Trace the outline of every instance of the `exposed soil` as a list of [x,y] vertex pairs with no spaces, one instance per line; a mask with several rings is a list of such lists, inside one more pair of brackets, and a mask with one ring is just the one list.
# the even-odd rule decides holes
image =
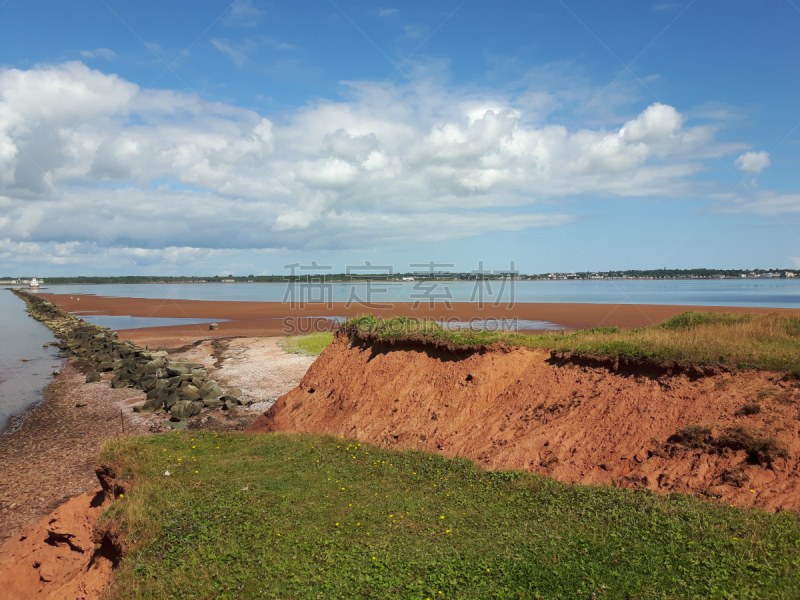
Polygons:
[[30,600],[34,599],[61,600],[83,600],[96,599],[108,588],[116,557],[96,538],[95,523],[101,511],[105,496],[101,490],[79,496],[68,501],[28,530],[0,548],[0,595],[5,600]]
[[[549,351],[501,347],[455,353],[421,344],[400,348],[378,343],[353,347],[340,335],[311,367],[298,387],[279,399],[249,430],[255,432],[274,431],[328,433],[376,443],[388,448],[411,448],[473,458],[486,468],[525,470],[576,483],[644,488],[663,493],[678,491],[715,497],[736,506],[756,506],[770,510],[800,510],[800,391],[795,383],[781,381],[779,376],[764,372],[663,373],[617,368],[612,364],[576,364],[576,357],[553,360]],[[697,444],[686,443],[674,435],[683,427],[700,424],[711,432]],[[728,440],[734,430],[751,439],[770,441],[764,454]],[[756,402],[760,412],[742,410]]]

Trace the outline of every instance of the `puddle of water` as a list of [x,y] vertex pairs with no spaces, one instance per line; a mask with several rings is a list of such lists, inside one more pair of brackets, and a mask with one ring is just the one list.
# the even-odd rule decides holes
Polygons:
[[225,322],[225,319],[205,319],[183,318],[166,318],[144,317],[125,316],[105,315],[97,315],[72,313],[89,323],[103,327],[108,327],[113,330],[136,329],[150,327],[157,327],[181,325],[189,325]]

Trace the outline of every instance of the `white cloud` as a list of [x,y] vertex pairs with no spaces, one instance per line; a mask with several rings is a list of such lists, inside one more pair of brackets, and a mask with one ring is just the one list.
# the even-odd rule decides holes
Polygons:
[[408,24],[403,26],[403,37],[408,38],[420,38],[427,34],[430,29],[427,25],[419,24]]
[[113,50],[106,48],[97,48],[93,50],[84,50],[80,51],[80,55],[86,58],[103,58],[109,60],[114,59],[117,55]]
[[225,17],[224,21],[227,25],[251,27],[257,25],[260,19],[266,12],[254,6],[252,0],[234,0],[228,13]]
[[266,37],[261,39],[262,43],[266,46],[278,50],[283,51],[287,51],[298,50],[297,46],[288,43],[282,42],[270,37]]
[[387,8],[383,7],[374,10],[374,13],[381,17],[389,17],[398,16],[400,13],[399,9],[395,8]]
[[721,212],[736,213],[750,213],[773,216],[795,214],[800,213],[800,193],[782,193],[771,191],[758,191],[747,197],[742,197],[734,198],[732,204],[728,206],[723,206]]
[[247,61],[249,57],[257,48],[257,44],[249,40],[244,40],[243,42],[234,44],[228,40],[220,39],[212,39],[211,42],[219,51],[229,56],[237,66],[241,66]]
[[556,206],[562,198],[676,196],[688,192],[691,176],[704,168],[701,158],[729,151],[733,147],[714,143],[712,129],[686,126],[685,118],[676,108],[656,102],[623,122],[575,129],[547,120],[551,98],[451,89],[425,78],[403,87],[379,86],[372,82],[350,82],[345,101],[321,100],[283,115],[279,125],[257,112],[218,102],[207,103],[190,94],[167,90],[145,90],[117,76],[105,74],[77,62],[28,70],[0,69],[0,235],[13,243],[36,243],[58,260],[104,248],[128,248],[134,261],[193,261],[189,248],[290,249],[352,246],[385,247],[566,224],[576,219]]
[[764,151],[756,152],[751,151],[743,154],[738,157],[735,162],[736,166],[741,170],[747,173],[759,173],[764,169],[768,167],[771,163],[768,152]]

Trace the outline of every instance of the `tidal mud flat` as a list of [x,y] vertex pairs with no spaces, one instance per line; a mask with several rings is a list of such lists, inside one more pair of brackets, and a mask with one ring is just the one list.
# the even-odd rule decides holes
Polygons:
[[503,323],[518,319],[530,322],[543,321],[569,329],[601,327],[637,328],[656,324],[688,311],[704,311],[734,313],[777,313],[800,317],[800,310],[779,308],[715,306],[564,303],[520,303],[496,306],[465,302],[437,303],[432,307],[426,303],[394,302],[386,304],[365,304],[337,302],[302,303],[129,298],[47,293],[40,295],[68,311],[81,311],[87,314],[164,318],[220,319],[218,331],[209,331],[206,324],[151,327],[135,330],[137,343],[147,339],[151,347],[174,348],[201,337],[283,336],[309,333],[315,330],[336,330],[335,318],[360,316],[368,312],[379,318],[400,315],[418,319],[454,320],[465,323],[473,319]]

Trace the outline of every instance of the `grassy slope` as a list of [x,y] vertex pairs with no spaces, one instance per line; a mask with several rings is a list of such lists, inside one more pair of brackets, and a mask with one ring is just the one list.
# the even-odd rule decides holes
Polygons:
[[404,318],[378,319],[370,315],[349,320],[342,326],[351,333],[374,334],[385,339],[396,339],[411,336],[421,336],[461,346],[502,342],[511,345],[544,348],[564,352],[568,351],[597,356],[620,356],[651,359],[658,362],[677,361],[701,365],[724,365],[739,368],[754,368],[791,373],[796,376],[800,375],[800,319],[774,314],[685,313],[658,325],[631,330],[620,330],[616,328],[602,328],[563,333],[559,332],[530,335],[507,332],[480,332],[449,330],[431,321],[417,322]]
[[285,352],[290,353],[319,356],[326,347],[332,342],[334,333],[329,332],[319,332],[306,335],[288,337],[278,342]]
[[185,432],[114,441],[104,449],[103,460],[116,461],[137,486],[111,506],[104,518],[121,520],[135,549],[122,563],[114,598],[590,598],[796,598],[800,596],[800,516],[741,510],[678,495],[664,497],[618,489],[564,484],[529,474],[484,472],[468,461],[415,452],[392,452],[348,440],[308,435],[246,435]]

